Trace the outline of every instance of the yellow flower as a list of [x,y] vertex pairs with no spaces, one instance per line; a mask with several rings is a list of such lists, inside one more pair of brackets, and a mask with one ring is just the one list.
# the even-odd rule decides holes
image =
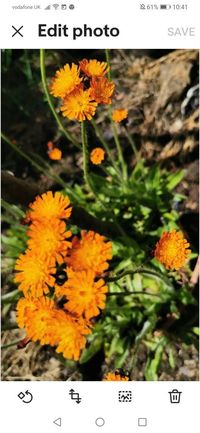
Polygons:
[[25,329],[28,336],[31,340],[35,341],[39,340],[42,345],[47,344],[55,345],[56,341],[56,337],[54,332],[52,332],[51,324],[54,312],[54,301],[46,297],[43,296],[36,299],[27,298],[23,298],[18,301],[17,308],[17,314],[16,319],[19,326]]
[[81,122],[87,119],[91,120],[93,116],[94,116],[96,111],[97,103],[93,101],[90,95],[90,90],[84,90],[80,86],[80,88],[76,90],[64,98],[63,103],[61,107],[61,111],[63,112],[63,116],[68,118],[71,120],[77,120]]
[[64,221],[53,220],[47,224],[38,221],[34,221],[28,229],[27,234],[30,238],[27,243],[29,248],[34,251],[39,252],[41,256],[48,260],[49,256],[59,263],[63,263],[63,258],[67,253],[67,249],[71,247],[71,242],[66,240],[71,236],[71,232],[66,230],[66,226]]
[[126,109],[117,109],[119,110],[115,110],[112,115],[112,118],[114,122],[119,123],[126,119],[128,115],[128,110]]
[[100,274],[106,270],[109,266],[107,260],[112,260],[112,242],[105,242],[105,237],[99,234],[92,231],[84,232],[86,231],[81,231],[81,240],[79,240],[77,236],[72,239],[72,248],[69,253],[66,259],[67,264],[75,271],[84,270],[91,270],[95,272],[95,274]]
[[99,280],[95,282],[95,274],[92,270],[75,272],[71,269],[68,269],[67,273],[68,279],[62,286],[56,286],[56,296],[67,296],[67,303],[65,304],[65,308],[72,313],[76,314],[79,316],[83,315],[87,320],[98,315],[101,309],[105,308],[106,294],[108,290],[103,279],[99,279]]
[[55,147],[53,149],[48,152],[49,158],[52,160],[60,160],[62,158],[62,154],[61,150]]
[[48,192],[36,197],[35,201],[29,205],[30,209],[28,213],[29,218],[33,221],[37,220],[48,224],[48,221],[52,221],[54,219],[67,219],[70,217],[72,209],[70,206],[70,201],[68,197],[63,195],[59,192],[55,192],[55,195],[52,191],[48,191]]
[[164,232],[160,239],[156,245],[154,254],[157,260],[161,262],[167,269],[173,269],[177,270],[181,268],[185,263],[191,251],[191,250],[187,248],[191,245],[184,238],[182,232],[174,230],[170,232]]
[[14,282],[19,283],[19,287],[23,292],[25,296],[29,294],[36,297],[40,296],[44,293],[49,293],[49,286],[53,286],[55,281],[54,277],[52,276],[56,271],[55,264],[55,260],[50,257],[48,261],[43,259],[39,254],[39,250],[34,253],[28,250],[25,254],[20,255],[16,262],[15,269],[17,271],[15,275]]
[[100,62],[95,59],[90,60],[84,59],[78,63],[82,72],[86,75],[90,77],[95,77],[104,76],[109,70],[109,68],[106,62]]
[[102,148],[98,147],[94,149],[93,149],[90,155],[90,159],[93,164],[97,165],[99,164],[104,160],[105,152]]
[[62,353],[65,358],[74,360],[78,361],[80,357],[82,349],[86,346],[86,335],[92,332],[89,329],[85,320],[81,318],[76,318],[68,313],[61,310],[57,310],[55,318],[56,319],[54,323],[52,323],[52,329],[54,333],[55,337],[57,341],[57,346],[56,353]]
[[95,100],[98,104],[111,104],[111,97],[113,94],[115,88],[115,84],[104,77],[93,77],[91,81],[90,94],[91,98]]
[[113,373],[109,372],[111,373],[106,373],[108,374],[104,376],[103,381],[129,381],[129,378],[125,376],[121,376],[120,374]]
[[78,66],[73,63],[72,64],[71,69],[69,64],[66,64],[64,67],[57,71],[55,76],[52,81],[50,88],[50,92],[56,97],[60,97],[63,98],[70,93],[78,86],[79,86],[82,80],[79,76],[80,71],[78,67]]

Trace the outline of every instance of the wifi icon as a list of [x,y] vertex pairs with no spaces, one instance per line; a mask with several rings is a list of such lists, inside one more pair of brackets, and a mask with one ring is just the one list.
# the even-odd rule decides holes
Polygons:
[[59,7],[59,4],[55,4],[51,5],[53,6],[56,11]]

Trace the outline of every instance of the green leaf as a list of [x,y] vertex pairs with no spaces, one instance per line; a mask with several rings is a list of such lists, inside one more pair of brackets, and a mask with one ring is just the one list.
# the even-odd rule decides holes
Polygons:
[[181,288],[178,294],[178,297],[184,305],[191,305],[191,304],[195,305],[197,302],[193,295],[192,294],[188,289],[187,287],[181,287]]
[[163,337],[158,344],[153,360],[149,361],[146,368],[145,372],[145,376],[146,380],[150,381],[154,381],[158,379],[158,377],[157,373],[162,357],[163,352],[168,340],[167,339],[166,337]]
[[197,327],[193,327],[192,330],[193,333],[198,336],[200,335],[200,329]]
[[185,170],[180,170],[175,173],[169,175],[168,178],[167,188],[170,192],[172,190],[181,182],[185,175]]
[[175,361],[172,347],[170,347],[169,350],[169,356],[168,354],[169,360],[169,364],[172,369],[176,368],[175,367]]
[[101,348],[103,344],[103,340],[102,336],[95,336],[95,337],[91,343],[90,343],[89,347],[83,350],[79,363],[82,364],[83,364],[90,360]]
[[146,321],[145,321],[142,329],[137,335],[135,341],[136,344],[140,342],[145,335],[152,329],[153,325],[152,321],[148,320]]

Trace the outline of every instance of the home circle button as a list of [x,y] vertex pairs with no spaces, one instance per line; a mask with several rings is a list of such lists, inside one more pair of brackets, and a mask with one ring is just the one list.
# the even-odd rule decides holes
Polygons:
[[102,427],[105,423],[105,421],[102,417],[98,417],[95,421],[95,423],[98,427]]

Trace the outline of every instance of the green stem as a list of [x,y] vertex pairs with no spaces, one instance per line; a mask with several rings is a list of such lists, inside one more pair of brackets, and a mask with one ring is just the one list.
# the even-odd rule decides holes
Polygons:
[[63,125],[60,119],[60,118],[56,112],[54,106],[51,96],[49,92],[46,76],[45,61],[45,51],[44,49],[40,49],[40,62],[41,78],[45,95],[49,106],[52,113],[57,123],[59,128],[61,131],[69,141],[73,143],[76,147],[80,149],[81,147],[77,140],[73,138],[73,137],[66,129]]
[[139,158],[137,149],[135,145],[134,141],[131,136],[127,128],[125,126],[124,130],[125,128],[125,133],[128,140],[130,144],[136,159],[137,162]]
[[113,133],[114,139],[116,146],[118,154],[118,156],[121,166],[123,175],[123,179],[126,180],[127,180],[127,168],[123,155],[121,146],[118,135],[115,123],[114,122],[112,119],[111,107],[109,107],[109,116],[111,121],[111,125]]
[[104,203],[99,197],[96,192],[92,182],[89,175],[88,170],[88,145],[87,134],[86,130],[85,123],[83,120],[81,123],[81,137],[82,141],[83,159],[83,170],[84,178],[85,182],[88,187],[88,188],[92,193],[98,202],[105,208],[105,204]]
[[[105,204],[100,198],[97,194],[90,179],[88,171],[88,160],[87,135],[84,120],[81,124],[81,136],[82,140],[83,156],[83,165],[84,179],[86,184],[96,199],[107,212],[107,208]],[[126,234],[123,229],[119,224],[116,219],[115,215],[113,215],[114,224],[123,237],[127,244],[130,245],[131,241]]]
[[87,135],[84,121],[82,121],[81,124],[81,138],[82,142],[83,160],[83,170],[84,178],[85,182],[88,187],[89,191],[90,190],[97,200],[99,200],[97,196],[96,197],[96,192],[95,192],[91,181],[88,172],[88,148]]
[[104,138],[102,133],[95,120],[93,119],[92,118],[91,123],[94,128],[95,132],[97,136],[104,148],[109,158],[109,159],[113,166],[119,178],[121,179],[121,176],[120,171],[113,157],[112,158],[112,153],[111,153],[108,145],[105,139]]
[[108,79],[111,80],[111,69],[110,65],[111,67],[110,62],[110,56],[109,49],[105,49],[106,61],[109,67],[108,75]]
[[33,160],[30,156],[25,153],[15,144],[14,144],[2,131],[1,136],[6,143],[9,144],[10,147],[21,156],[26,159],[29,163],[39,171],[44,171],[38,163]]
[[3,331],[5,331],[18,329],[20,328],[16,325],[18,324],[2,324],[1,329]]
[[135,296],[140,295],[145,295],[152,296],[160,298],[160,295],[155,294],[153,293],[140,291],[136,291],[134,292],[110,292],[106,295],[109,296],[122,296],[137,295]]
[[114,277],[108,278],[105,280],[108,282],[113,282],[117,281],[127,275],[133,275],[139,273],[139,274],[143,274],[152,275],[160,279],[172,287],[170,281],[166,280],[166,278],[162,275],[154,271],[153,271],[146,269],[139,268],[133,271],[132,270],[126,271],[119,275]]
[[75,200],[76,198],[76,197],[73,192],[61,178],[60,176],[54,173],[50,173],[50,171],[48,171],[34,160],[28,155],[23,151],[15,144],[14,144],[2,131],[1,136],[6,143],[17,153],[22,157],[25,159],[34,167],[40,172],[44,173],[47,177],[55,181],[63,187],[69,195],[69,196],[74,197]]
[[[126,180],[127,180],[127,167],[124,159],[122,150],[118,135],[117,131],[116,126],[112,118],[112,113],[110,105],[109,108],[109,115],[111,123],[113,134],[114,139],[118,154],[119,161],[121,165],[123,175],[123,179]],[[111,80],[112,76],[111,75],[111,69],[110,60],[109,51],[107,48],[105,51],[106,56],[106,60],[109,67],[108,75],[108,79]]]
[[20,340],[16,340],[10,343],[2,345],[1,347],[2,351],[4,349],[6,349],[13,346],[18,345],[21,341],[23,339],[18,339]]

